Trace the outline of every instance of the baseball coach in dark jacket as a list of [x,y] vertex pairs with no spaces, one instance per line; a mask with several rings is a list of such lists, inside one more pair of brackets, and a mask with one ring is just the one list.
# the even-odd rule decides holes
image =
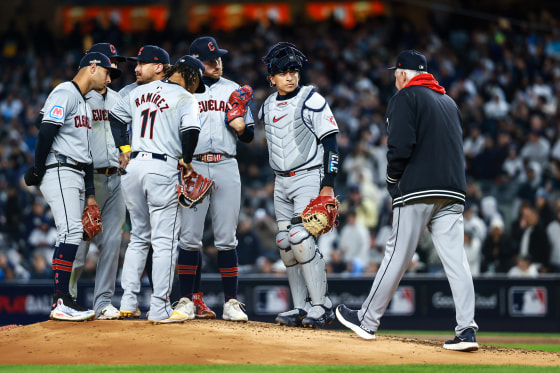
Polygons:
[[444,348],[457,351],[473,351],[478,349],[476,334],[478,327],[474,320],[475,296],[471,272],[464,248],[464,233],[463,216],[466,188],[465,169],[460,112],[457,106],[431,74],[427,74],[427,61],[423,55],[413,50],[400,52],[394,69],[395,85],[398,91],[389,102],[386,117],[388,131],[387,176],[388,188],[393,200],[393,215],[392,232],[386,244],[385,253],[369,294],[359,310],[352,310],[342,304],[337,307],[336,314],[339,321],[364,339],[373,340],[381,319],[402,277],[408,268],[422,234],[428,228],[449,282],[456,310],[455,338],[445,342]]
[[405,67],[395,67],[403,70],[410,69],[411,73],[404,72],[396,75],[396,85],[399,90],[390,100],[385,119],[388,131],[387,176],[388,189],[393,199],[393,207],[402,206],[413,201],[432,198],[445,198],[464,204],[466,190],[465,167],[465,159],[463,151],[462,126],[459,108],[453,100],[445,94],[445,89],[439,85],[432,75],[427,73],[426,59],[415,51],[406,51],[401,54],[399,63]]

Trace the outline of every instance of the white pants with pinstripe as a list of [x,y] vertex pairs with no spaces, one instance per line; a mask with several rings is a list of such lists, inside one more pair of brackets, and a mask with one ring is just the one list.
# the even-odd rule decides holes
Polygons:
[[380,320],[410,263],[421,236],[426,227],[430,230],[434,245],[441,260],[450,285],[455,305],[457,325],[455,329],[457,336],[465,329],[472,328],[478,331],[478,327],[474,320],[475,296],[472,278],[464,248],[463,205],[444,199],[432,199],[395,208],[393,217],[392,234],[387,242],[384,256],[369,294],[358,313],[359,319],[362,325],[374,331],[378,329]]

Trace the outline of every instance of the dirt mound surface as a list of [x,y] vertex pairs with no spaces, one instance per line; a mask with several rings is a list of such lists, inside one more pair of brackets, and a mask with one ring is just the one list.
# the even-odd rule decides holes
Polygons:
[[154,325],[144,320],[98,321],[89,322],[69,322],[49,321],[0,331],[1,364],[234,364],[312,364],[331,365],[380,364],[472,364],[553,366],[560,365],[560,354],[548,352],[513,349],[484,346],[485,340],[479,337],[480,351],[464,353],[443,350],[441,336],[436,339],[419,337],[391,336],[379,333],[376,340],[366,342],[352,333],[343,331],[281,327],[273,324],[256,322],[236,323],[219,320],[194,320],[179,324]]

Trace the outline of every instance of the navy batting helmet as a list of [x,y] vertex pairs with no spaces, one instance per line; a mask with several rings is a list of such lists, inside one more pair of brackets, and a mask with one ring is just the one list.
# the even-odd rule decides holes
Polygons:
[[268,66],[268,75],[274,75],[282,72],[294,70],[295,71],[299,71],[307,60],[306,56],[293,44],[285,42],[281,42],[274,45],[268,52],[266,56],[262,58],[262,62]]

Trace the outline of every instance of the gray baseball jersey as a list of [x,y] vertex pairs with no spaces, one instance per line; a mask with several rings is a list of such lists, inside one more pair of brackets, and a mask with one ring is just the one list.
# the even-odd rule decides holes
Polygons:
[[[225,125],[225,114],[230,94],[240,86],[236,83],[222,77],[210,86],[206,85],[205,93],[195,94],[199,104],[201,123],[201,130],[194,154],[193,167],[196,171],[207,177],[214,179],[215,187],[209,198],[209,202],[200,204],[196,209],[182,209],[180,248],[195,250],[202,248],[202,239],[206,214],[210,208],[213,226],[215,245],[218,250],[234,250],[237,245],[236,233],[241,199],[241,183],[237,160],[232,156],[236,156],[237,134]],[[209,153],[222,155],[216,163],[212,157],[210,162],[196,159],[196,155],[202,156]],[[254,126],[254,121],[250,109],[244,117],[245,126]]]
[[198,105],[194,96],[177,84],[161,81],[155,81],[140,86],[130,92],[128,96],[122,97],[112,111],[113,115],[124,123],[131,123],[132,131],[131,147],[133,151],[162,154],[178,159],[182,157],[182,148],[179,133],[193,128],[200,130],[201,126]]
[[60,84],[50,93],[41,111],[43,115],[43,122],[55,124],[61,127],[58,134],[55,138],[46,162],[47,165],[57,162],[55,155],[61,155],[72,158],[75,161],[88,164],[92,163],[89,139],[91,135],[91,125],[92,117],[91,110],[87,104],[79,89],[75,83],[69,81]]
[[[96,201],[100,207],[104,230],[92,239],[99,251],[97,263],[93,306],[97,316],[101,315],[104,308],[111,304],[111,299],[114,294],[123,229],[125,221],[126,209],[121,189],[120,175],[115,171],[119,164],[119,151],[116,147],[111,131],[109,119],[109,110],[117,103],[121,96],[109,87],[104,95],[94,90],[90,91],[85,97],[92,110],[92,128],[91,145],[95,172],[94,177],[94,182],[96,193]],[[79,246],[74,263],[70,283],[70,291],[73,297],[77,297],[77,282],[83,270],[85,261],[90,245],[90,241],[83,241]]]
[[118,92],[121,97],[125,97],[126,96],[133,90],[140,86],[135,82],[133,82],[124,87]]
[[124,291],[120,307],[121,311],[137,311],[137,295],[140,291],[140,277],[146,262],[146,255],[151,244],[154,250],[152,275],[153,287],[149,315],[150,320],[158,321],[168,318],[173,311],[169,301],[174,272],[180,219],[178,213],[179,208],[175,186],[178,182],[178,159],[182,157],[180,132],[191,129],[201,130],[198,104],[194,96],[177,84],[164,81],[156,81],[141,86],[131,91],[127,97],[123,97],[112,110],[112,114],[123,123],[132,123],[131,160],[127,167],[128,174],[122,176],[124,198],[131,217],[131,239],[125,255],[121,283]]

